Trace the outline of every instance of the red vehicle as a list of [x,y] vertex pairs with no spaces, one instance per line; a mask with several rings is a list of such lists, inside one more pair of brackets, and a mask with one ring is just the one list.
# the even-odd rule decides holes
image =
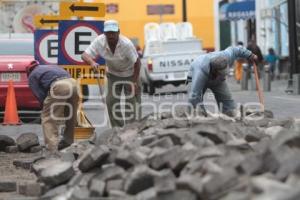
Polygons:
[[16,100],[19,113],[22,119],[23,111],[27,111],[27,117],[33,111],[39,111],[41,108],[40,104],[31,91],[28,85],[28,81],[26,73],[26,67],[34,58],[34,44],[33,39],[15,39],[11,38],[7,39],[0,38],[0,110],[2,117],[5,109],[5,104],[7,91],[9,80],[13,80],[14,90],[15,88]]

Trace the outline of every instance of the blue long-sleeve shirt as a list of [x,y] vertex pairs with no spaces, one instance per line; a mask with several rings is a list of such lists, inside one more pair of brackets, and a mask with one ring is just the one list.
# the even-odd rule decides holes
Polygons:
[[[213,81],[215,80],[211,79],[210,72],[210,61],[215,57],[224,56],[226,57],[228,61],[228,65],[232,65],[236,58],[249,58],[252,54],[252,52],[243,47],[237,46],[239,47],[229,47],[223,51],[215,52],[210,53],[199,56],[191,65],[191,67],[188,74],[189,77],[192,77],[192,81],[191,88],[189,94],[189,102],[194,106],[195,106],[199,103],[203,103],[203,91],[208,81]],[[221,81],[217,79],[216,81]]]
[[29,82],[29,86],[31,89],[33,93],[41,104],[42,104],[47,95],[50,88],[52,82],[58,78],[67,77],[65,78],[70,78],[70,74],[62,68],[58,66],[54,65],[39,65],[32,71],[28,78]]

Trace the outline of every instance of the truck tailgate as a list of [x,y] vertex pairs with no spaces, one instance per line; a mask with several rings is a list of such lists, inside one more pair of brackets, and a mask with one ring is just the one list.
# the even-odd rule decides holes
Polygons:
[[152,70],[153,73],[161,73],[181,71],[187,71],[189,68],[191,64],[198,56],[202,54],[203,53],[192,53],[188,54],[181,54],[175,55],[177,54],[171,55],[158,55],[154,57],[151,58],[152,60],[153,69]]

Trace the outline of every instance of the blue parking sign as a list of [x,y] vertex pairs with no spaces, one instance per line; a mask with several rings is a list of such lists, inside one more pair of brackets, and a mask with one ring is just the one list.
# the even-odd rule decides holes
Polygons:
[[34,35],[34,52],[35,60],[39,61],[40,64],[57,64],[58,58],[58,34],[57,30],[35,30]]
[[[90,21],[74,20],[76,21],[70,20],[64,20],[59,22],[58,39],[59,44],[58,53],[58,65],[85,65],[81,58],[82,54],[85,50],[97,36],[103,33],[103,21]],[[100,57],[96,58],[96,62],[100,64],[105,64],[105,60]]]

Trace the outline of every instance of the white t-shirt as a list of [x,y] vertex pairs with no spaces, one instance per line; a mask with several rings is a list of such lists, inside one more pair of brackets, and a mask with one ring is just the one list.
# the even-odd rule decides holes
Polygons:
[[119,35],[119,38],[114,54],[111,51],[109,47],[107,42],[106,37],[103,33],[97,37],[85,51],[88,54],[94,58],[98,56],[100,56],[105,59],[107,68],[107,72],[108,72],[114,75],[122,77],[128,77],[133,75],[134,69],[134,63],[137,61],[138,55],[134,46],[132,42],[126,37],[122,35]]

